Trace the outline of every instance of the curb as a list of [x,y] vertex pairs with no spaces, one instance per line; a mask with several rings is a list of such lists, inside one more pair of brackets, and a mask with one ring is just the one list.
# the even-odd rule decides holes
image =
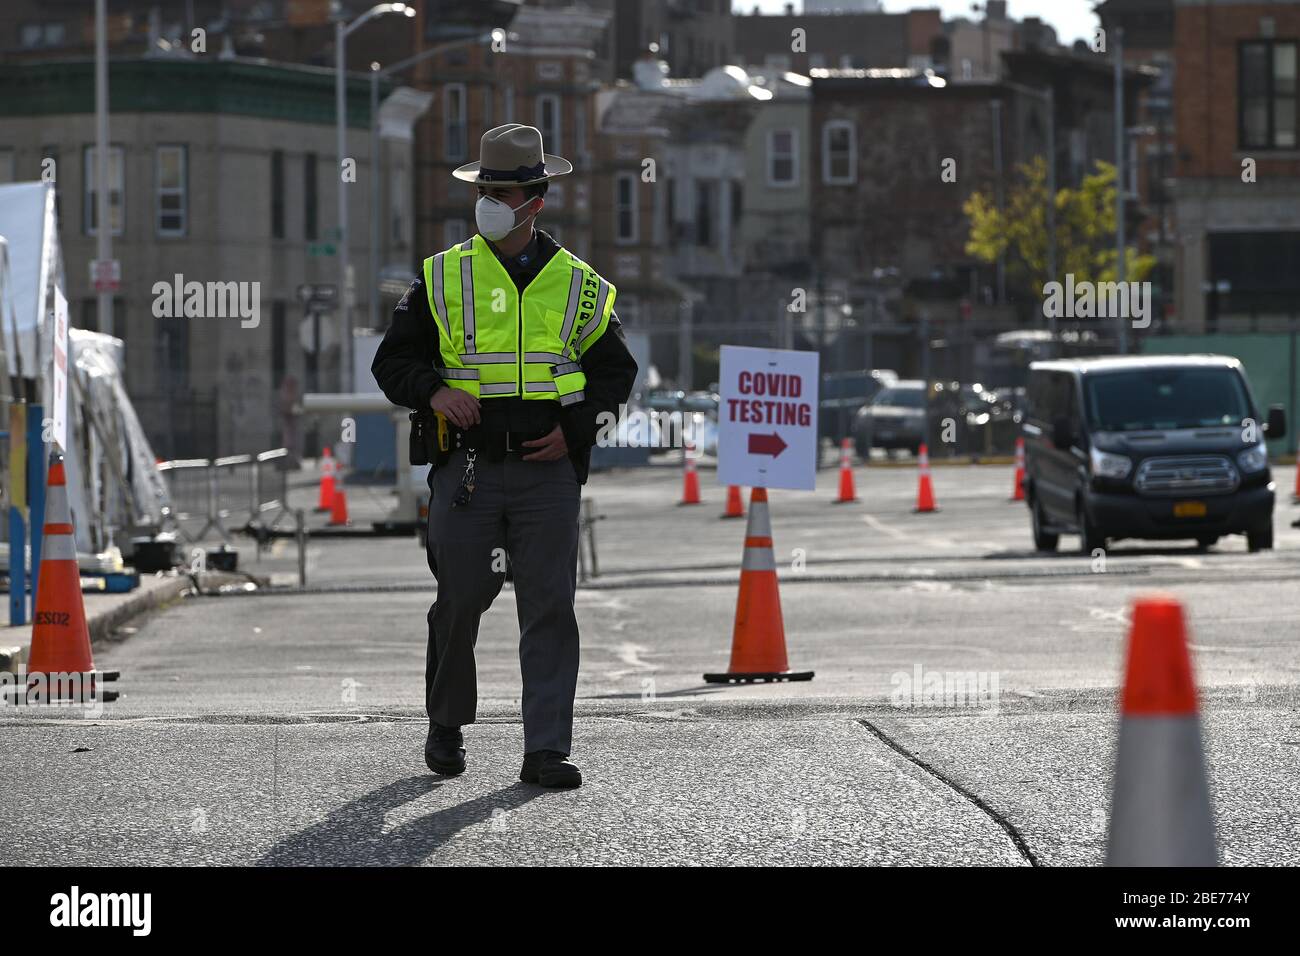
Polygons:
[[141,592],[113,607],[87,617],[87,625],[92,646],[107,640],[115,629],[134,617],[156,609],[181,597],[184,592],[194,585],[188,576],[177,576],[163,584]]

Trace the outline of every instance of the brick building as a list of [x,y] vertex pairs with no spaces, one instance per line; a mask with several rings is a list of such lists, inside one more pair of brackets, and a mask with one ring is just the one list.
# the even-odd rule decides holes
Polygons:
[[[1178,230],[1176,324],[1178,331],[1269,331],[1284,327],[1300,313],[1300,151],[1297,116],[1297,65],[1300,60],[1300,2],[1246,3],[1217,0],[1175,0],[1174,56],[1177,68],[1174,90],[1177,154],[1174,204]],[[1254,182],[1243,181],[1243,169],[1254,163]]]

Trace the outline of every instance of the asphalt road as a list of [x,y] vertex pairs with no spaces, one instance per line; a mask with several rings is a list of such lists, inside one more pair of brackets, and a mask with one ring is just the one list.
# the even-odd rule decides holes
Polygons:
[[[1250,556],[1239,538],[1210,549],[1120,542],[1098,563],[1080,556],[1032,553],[1025,506],[1008,502],[1010,467],[936,467],[939,514],[913,515],[916,475],[911,468],[858,469],[858,504],[834,505],[836,473],[824,472],[817,493],[772,492],[773,529],[791,667],[816,670],[814,681],[746,687],[704,684],[701,674],[727,668],[744,522],[719,520],[724,494],[703,471],[706,505],[677,507],[681,476],[671,469],[598,475],[591,482],[599,572],[577,595],[584,642],[574,756],[588,779],[579,791],[552,794],[516,781],[521,747],[516,619],[509,585],[484,620],[479,644],[480,718],[467,732],[470,772],[449,781],[431,776],[422,763],[425,612],[433,592],[422,550],[406,539],[313,539],[308,552],[309,593],[195,597],[142,620],[95,653],[98,666],[121,669],[122,698],[97,719],[46,711],[0,711],[8,778],[2,805],[24,834],[0,848],[2,863],[664,863],[1097,864],[1102,858],[1116,718],[1114,702],[1132,598],[1151,591],[1171,591],[1188,609],[1221,855],[1225,863],[1300,863],[1300,817],[1292,791],[1300,750],[1296,641],[1300,633],[1300,535],[1288,494],[1276,516],[1277,550]],[[958,707],[901,706],[893,692],[916,670],[974,675],[989,692]],[[283,584],[296,580],[293,543],[280,541],[258,562],[246,546],[242,565]],[[352,485],[350,505],[359,524],[392,505],[382,490]],[[1294,469],[1280,468],[1279,488],[1294,487]]]

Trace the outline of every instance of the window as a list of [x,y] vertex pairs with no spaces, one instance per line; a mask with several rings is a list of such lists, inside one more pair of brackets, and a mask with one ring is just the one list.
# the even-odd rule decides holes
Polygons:
[[279,239],[285,238],[285,182],[284,153],[280,150],[274,150],[271,155],[271,184],[270,188],[271,234],[272,238]]
[[636,174],[624,172],[617,175],[615,182],[615,240],[621,244],[631,244],[636,242],[638,237],[637,179]]
[[318,161],[316,153],[309,153],[304,156],[303,178],[304,188],[304,239],[308,241],[316,241],[318,237],[318,202],[317,173]]
[[715,200],[713,183],[702,180],[697,182],[695,190],[696,196],[695,227],[696,227],[695,244],[701,246],[711,246],[713,241],[713,208]]
[[186,235],[187,225],[187,152],[185,146],[157,146],[156,155],[156,229],[159,237],[180,237]]
[[11,183],[15,181],[15,154],[13,149],[0,149],[0,184],[7,183]]
[[[108,173],[110,220],[112,235],[122,235],[124,228],[124,185],[123,152],[122,147],[108,147]],[[96,166],[95,147],[86,146],[83,152],[83,215],[84,231],[86,235],[96,235],[97,219]]]
[[852,185],[856,180],[856,168],[857,164],[855,127],[852,122],[845,120],[831,120],[823,126],[823,182],[828,185]]
[[448,161],[463,161],[467,155],[467,131],[465,95],[465,84],[454,83],[444,87],[444,159]]
[[559,97],[553,94],[546,94],[537,97],[537,125],[542,133],[544,150],[549,153],[561,153],[562,149],[561,140],[561,107]]
[[768,185],[774,187],[791,187],[797,185],[798,175],[798,168],[796,151],[797,135],[793,129],[771,130],[768,135]]
[[469,238],[471,234],[467,222],[462,219],[450,219],[443,222],[443,240],[442,245],[445,250]]
[[579,101],[575,109],[574,118],[574,151],[576,159],[583,169],[587,167],[585,156],[587,148],[586,137],[586,115],[583,102]]
[[1297,44],[1293,42],[1247,41],[1239,45],[1239,140],[1241,148],[1294,149],[1297,145]]

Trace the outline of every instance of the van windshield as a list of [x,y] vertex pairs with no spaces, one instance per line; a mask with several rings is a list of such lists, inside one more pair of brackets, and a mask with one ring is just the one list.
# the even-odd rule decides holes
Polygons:
[[1237,425],[1251,416],[1250,404],[1240,377],[1232,368],[1189,366],[1185,367],[1154,367],[1130,371],[1108,372],[1087,376],[1085,389],[1089,423],[1094,430],[1115,431],[1162,430]]
[[890,387],[882,390],[871,403],[874,405],[913,408],[920,409],[924,407],[924,393],[922,388],[902,388]]

